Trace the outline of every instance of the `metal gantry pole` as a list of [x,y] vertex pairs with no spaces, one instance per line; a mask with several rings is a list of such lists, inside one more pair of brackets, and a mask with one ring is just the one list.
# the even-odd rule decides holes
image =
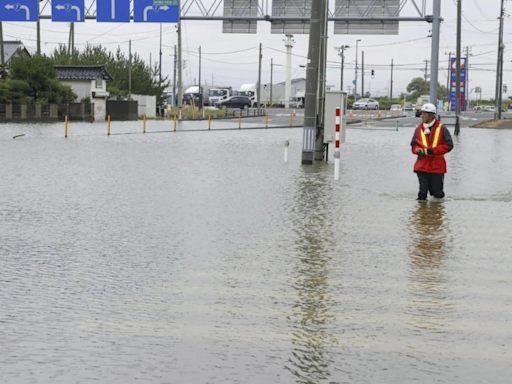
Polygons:
[[457,122],[455,130],[455,134],[459,135],[460,129],[460,125],[459,121],[461,112],[461,97],[460,93],[461,77],[461,26],[462,4],[462,0],[457,0],[457,53],[457,57],[456,61],[457,65],[456,82],[456,95],[455,99],[456,103],[456,110]]
[[303,141],[302,156],[301,158],[302,164],[314,164],[314,158],[316,134],[317,116],[317,99],[319,66],[319,56],[323,27],[321,22],[322,14],[326,12],[327,5],[324,0],[312,0],[310,23],[309,45],[308,56],[306,80],[304,119]]
[[258,76],[257,95],[257,108],[258,114],[260,114],[261,100],[261,82],[262,62],[262,43],[260,43],[259,48],[259,65]]
[[357,87],[358,69],[358,43],[362,40],[357,40],[356,43],[356,54],[355,73],[355,79],[356,83],[354,85],[354,102],[356,101],[357,95]]
[[324,135],[325,113],[325,95],[326,81],[327,59],[327,55],[328,13],[328,5],[325,6],[325,11],[322,12],[320,21],[321,27],[321,40],[319,63],[319,79],[318,94],[317,121],[315,147],[315,160],[323,161],[324,155]]
[[433,0],[433,20],[432,31],[431,54],[431,66],[430,99],[431,103],[437,106],[438,94],[438,84],[439,62],[439,49],[440,35],[441,13],[441,0]]
[[4,48],[3,35],[3,28],[1,20],[0,22],[0,64],[4,64],[5,62]]

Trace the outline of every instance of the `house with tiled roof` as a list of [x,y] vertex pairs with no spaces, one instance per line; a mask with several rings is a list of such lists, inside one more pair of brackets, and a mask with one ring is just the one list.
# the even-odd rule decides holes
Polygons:
[[21,41],[16,40],[14,41],[4,41],[3,43],[4,57],[4,61],[6,65],[11,65],[13,60],[17,57],[22,56],[31,56],[30,54]]
[[92,105],[94,103],[94,114],[96,121],[105,120],[106,116],[106,100],[110,94],[107,91],[107,82],[114,80],[106,69],[106,65],[56,65],[57,77],[60,82],[70,86],[77,95],[79,100],[89,97]]

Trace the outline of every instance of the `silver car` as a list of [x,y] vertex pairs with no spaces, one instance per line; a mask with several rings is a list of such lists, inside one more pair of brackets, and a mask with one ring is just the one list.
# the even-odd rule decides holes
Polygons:
[[368,98],[364,98],[357,101],[353,104],[353,109],[359,109],[370,110],[368,109],[378,110],[379,108],[379,103],[376,101],[372,99]]

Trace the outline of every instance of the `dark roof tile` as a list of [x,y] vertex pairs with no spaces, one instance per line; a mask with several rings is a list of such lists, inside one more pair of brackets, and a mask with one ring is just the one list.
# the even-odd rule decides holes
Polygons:
[[100,77],[107,81],[112,81],[113,79],[107,70],[105,65],[56,65],[55,68],[57,72],[57,78],[60,80],[94,80]]

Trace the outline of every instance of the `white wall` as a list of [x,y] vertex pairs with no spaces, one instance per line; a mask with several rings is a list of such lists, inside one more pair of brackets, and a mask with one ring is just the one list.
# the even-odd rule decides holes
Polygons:
[[138,102],[138,116],[146,115],[146,117],[151,118],[156,117],[156,96],[144,95],[131,95],[131,99]]
[[104,79],[100,87],[96,87],[96,80],[65,80],[60,83],[68,85],[72,88],[73,92],[77,94],[78,98],[78,102],[85,97],[89,97],[94,105],[94,113],[96,121],[101,121],[105,120],[106,116],[106,98],[93,98],[92,93],[95,92],[106,92],[107,83]]
[[68,85],[72,88],[72,89],[75,94],[77,94],[78,98],[78,102],[83,98],[87,97],[91,97],[91,81],[89,80],[65,80],[60,82],[63,84]]

